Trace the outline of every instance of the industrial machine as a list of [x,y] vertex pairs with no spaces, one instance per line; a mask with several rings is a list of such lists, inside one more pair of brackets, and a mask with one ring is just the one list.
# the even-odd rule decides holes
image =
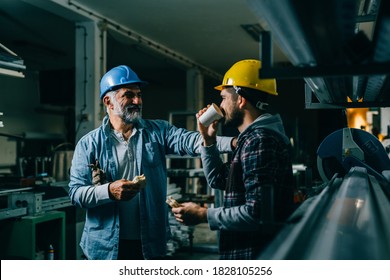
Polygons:
[[381,142],[373,135],[363,130],[359,129],[343,128],[332,133],[323,140],[317,151],[318,156],[317,161],[318,170],[322,179],[326,182],[330,181],[337,172],[339,176],[343,176],[349,172],[351,168],[357,166],[365,168],[369,174],[375,177],[384,187],[384,191],[388,194],[390,194],[390,189],[387,188],[388,182],[387,173],[390,169],[390,160]]
[[[283,79],[302,78],[305,82],[305,109],[336,109],[334,113],[349,108],[381,108],[390,107],[389,80],[389,67],[390,59],[389,44],[390,16],[389,1],[369,0],[320,0],[316,1],[304,0],[259,1],[247,0],[264,29],[260,34],[260,58],[262,62],[261,77]],[[320,144],[317,151],[317,168],[323,182],[312,195],[307,198],[293,214],[274,240],[258,258],[262,259],[390,259],[390,224],[388,218],[390,214],[390,160],[382,143],[372,134],[361,129],[350,128],[346,126],[331,133]],[[272,59],[272,38],[291,61],[291,65],[274,65]]]
[[[62,139],[55,138],[43,139],[37,135],[26,134],[18,136],[0,132],[0,136],[17,145],[17,155],[14,163],[0,165],[1,170],[0,177],[0,241],[0,259],[46,259],[45,253],[49,246],[54,247],[54,259],[78,259],[82,255],[77,244],[84,221],[84,211],[76,208],[72,205],[68,196],[68,163],[71,158],[73,151],[60,149],[64,146],[57,145],[52,156],[43,152]],[[0,120],[0,127],[5,126]]]
[[390,223],[388,223],[388,217],[390,213],[390,160],[382,144],[370,133],[356,129],[345,128],[332,133],[322,142],[317,151],[318,157],[317,166],[324,181],[323,188],[319,194],[306,200],[289,219],[286,225],[272,243],[258,258],[265,259],[390,259]]

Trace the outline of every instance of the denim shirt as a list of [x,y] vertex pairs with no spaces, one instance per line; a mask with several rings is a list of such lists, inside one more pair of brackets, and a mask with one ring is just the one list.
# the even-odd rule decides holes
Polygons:
[[[118,251],[120,223],[119,219],[118,202],[110,199],[108,191],[108,183],[96,186],[92,185],[92,173],[89,164],[99,161],[100,167],[105,172],[107,182],[112,182],[120,179],[117,173],[118,169],[116,157],[112,152],[113,141],[110,137],[110,126],[108,117],[106,115],[101,126],[82,137],[76,146],[70,172],[69,196],[74,206],[86,208],[86,219],[80,245],[87,259],[117,259]],[[143,251],[145,260],[166,256],[166,243],[170,237],[170,229],[168,219],[168,211],[166,203],[167,179],[167,170],[165,156],[171,154],[197,156],[203,139],[199,133],[176,127],[163,120],[141,120],[137,127],[141,134],[136,143],[136,155],[137,168],[146,178],[146,187],[139,194],[140,204],[141,238]],[[221,152],[231,152],[231,137],[217,137],[217,145]]]

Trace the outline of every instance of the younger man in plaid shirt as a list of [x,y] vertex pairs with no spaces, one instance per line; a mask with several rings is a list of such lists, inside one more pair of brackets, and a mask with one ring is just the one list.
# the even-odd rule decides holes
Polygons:
[[[201,155],[205,176],[210,187],[225,191],[223,207],[213,208],[205,208],[191,202],[183,203],[172,211],[178,221],[190,225],[207,222],[211,230],[220,230],[219,248],[221,259],[254,259],[258,257],[260,252],[275,236],[279,228],[293,211],[293,180],[290,142],[284,131],[280,116],[266,113],[268,95],[277,95],[276,88],[276,81],[272,79],[259,79],[260,61],[252,59],[239,61],[230,68],[224,76],[223,83],[214,88],[221,91],[222,102],[220,106],[225,114],[225,125],[237,128],[240,133],[237,139],[237,144],[230,163],[223,163],[216,145],[217,120],[207,128],[198,121],[198,128],[204,139]],[[198,112],[198,117],[204,113],[207,107]]]

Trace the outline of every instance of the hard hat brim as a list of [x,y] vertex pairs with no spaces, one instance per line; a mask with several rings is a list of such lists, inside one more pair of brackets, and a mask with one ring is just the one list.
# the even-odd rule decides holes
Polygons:
[[112,91],[117,90],[128,85],[137,84],[141,87],[148,85],[149,83],[145,81],[130,81],[125,83],[116,85],[109,88],[102,94],[101,94],[100,98],[102,99],[108,92]]
[[214,89],[219,91],[223,91],[221,90],[225,87],[222,85],[217,85],[219,86],[215,86]]
[[[213,88],[219,91],[221,91],[226,87],[230,87],[233,85],[217,85],[219,86],[216,86]],[[272,91],[262,90],[261,91],[268,93],[268,94],[277,96],[278,94],[278,92],[274,91],[276,92]],[[251,89],[260,90],[254,87]]]

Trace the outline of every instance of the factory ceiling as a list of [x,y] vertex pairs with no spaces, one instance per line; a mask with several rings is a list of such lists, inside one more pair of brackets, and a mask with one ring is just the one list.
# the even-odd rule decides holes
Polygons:
[[[389,106],[390,100],[389,64],[390,58],[390,9],[388,1],[372,0],[301,0],[297,1],[281,0],[276,1],[236,0],[192,1],[172,0],[154,1],[134,0],[130,1],[124,0],[103,1],[87,0],[68,1],[62,0],[43,1],[39,0],[1,0],[0,5],[1,43],[14,51],[24,59],[28,70],[36,70],[74,63],[71,58],[74,53],[74,35],[75,23],[88,19],[95,19],[107,27],[109,37],[128,45],[131,50],[161,58],[157,61],[133,58],[132,66],[153,72],[157,67],[160,74],[165,67],[198,67],[208,75],[218,80],[233,62],[246,58],[262,58],[264,68],[261,75],[281,79],[304,78],[307,84],[307,107],[318,108],[325,104],[350,107],[367,106]],[[315,93],[312,98],[309,92]]]
[[[249,0],[251,5],[258,18],[267,24],[270,33],[287,55],[293,67],[280,68],[272,67],[272,57],[267,44],[269,40],[268,35],[264,37],[263,44],[263,76],[270,76],[282,78],[304,77],[307,85],[306,101],[308,107],[316,108],[353,107],[390,107],[390,83],[388,74],[390,73],[390,1],[368,0],[330,0],[312,1],[308,0],[292,1],[285,0],[277,1],[261,1]],[[314,92],[316,98],[320,104],[313,103],[309,92]],[[323,106],[329,104],[336,106]]]

